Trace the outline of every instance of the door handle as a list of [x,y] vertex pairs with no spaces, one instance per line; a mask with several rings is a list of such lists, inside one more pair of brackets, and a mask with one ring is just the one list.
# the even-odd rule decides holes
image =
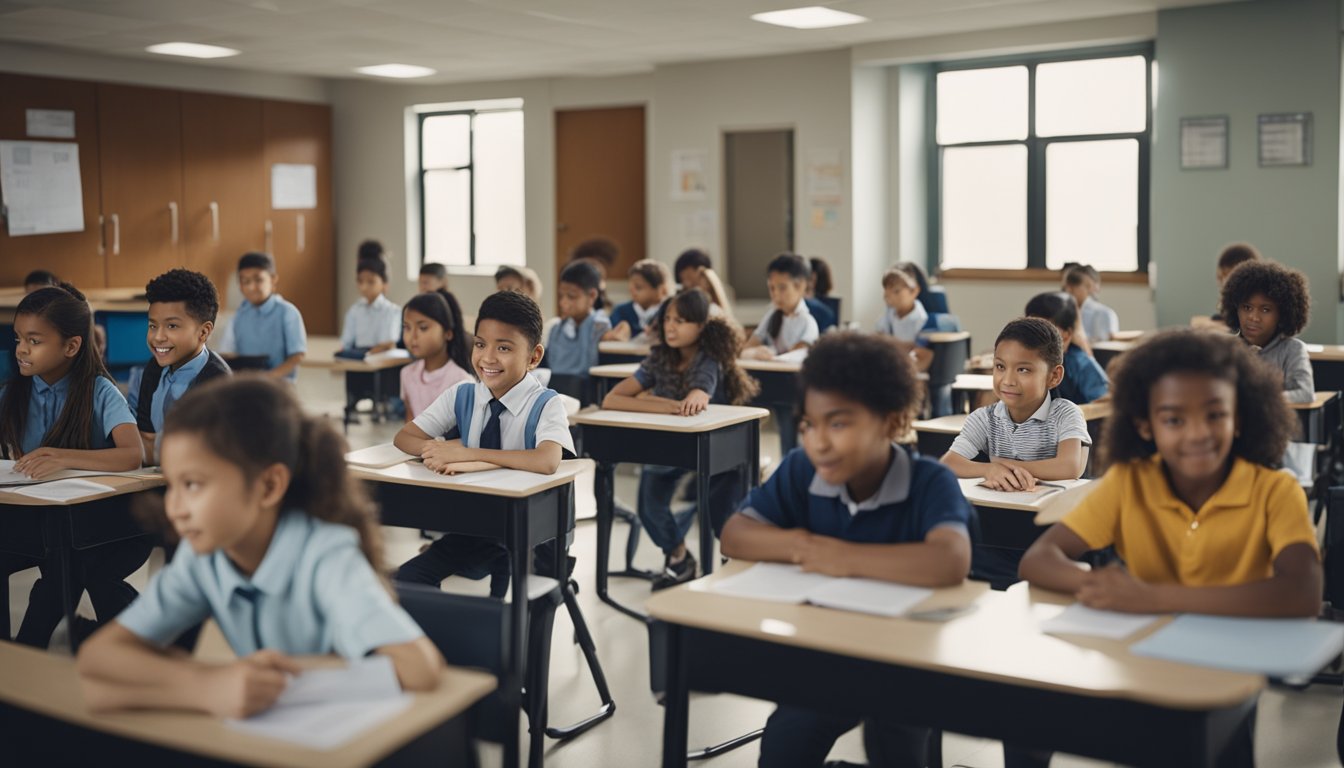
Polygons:
[[297,234],[296,241],[297,251],[301,253],[305,251],[305,217],[301,214],[297,214]]
[[98,218],[99,229],[98,256],[104,256],[106,252],[106,228],[104,215],[100,214]]
[[170,213],[171,229],[171,241],[173,245],[177,245],[179,241],[179,229],[178,206],[176,202],[168,202],[168,208]]
[[110,218],[113,228],[113,236],[112,255],[119,255],[120,251],[120,238],[119,215],[116,213],[111,213]]
[[220,239],[220,209],[219,204],[215,201],[211,201],[209,205],[212,218],[212,235],[214,243],[219,243]]
[[273,225],[271,220],[267,219],[264,223],[264,249],[266,253],[271,254],[273,253]]

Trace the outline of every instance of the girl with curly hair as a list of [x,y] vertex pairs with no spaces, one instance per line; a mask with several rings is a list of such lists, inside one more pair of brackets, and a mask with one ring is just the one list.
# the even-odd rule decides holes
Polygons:
[[1237,266],[1226,279],[1222,290],[1220,312],[1230,328],[1257,351],[1260,358],[1282,374],[1282,390],[1290,403],[1312,402],[1314,396],[1313,374],[1306,345],[1296,336],[1308,325],[1310,314],[1310,297],[1308,283],[1302,272],[1271,261],[1251,261]]
[[[619,383],[604,399],[602,408],[693,416],[703,412],[711,401],[741,404],[750,400],[760,388],[757,382],[746,375],[736,362],[742,344],[738,330],[726,317],[710,315],[711,299],[700,289],[689,289],[663,304],[652,324],[658,331],[658,340],[635,374]],[[695,511],[674,517],[670,504],[678,482],[691,471],[669,466],[645,465],[642,472],[638,508],[640,519],[650,536],[665,554],[665,570],[653,583],[655,591],[695,578],[696,562],[683,541]],[[710,478],[710,514],[717,534],[738,501],[738,472],[725,472]]]

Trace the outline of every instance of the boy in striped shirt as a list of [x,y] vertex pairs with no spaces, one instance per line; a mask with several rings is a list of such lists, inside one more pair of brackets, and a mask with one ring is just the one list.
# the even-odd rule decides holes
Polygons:
[[1008,322],[995,342],[993,384],[999,402],[972,412],[942,461],[960,478],[984,478],[983,485],[994,490],[1023,491],[1034,489],[1038,481],[1077,479],[1085,469],[1090,441],[1082,411],[1074,403],[1049,395],[1064,377],[1062,338],[1051,322],[1037,318],[1022,318]]

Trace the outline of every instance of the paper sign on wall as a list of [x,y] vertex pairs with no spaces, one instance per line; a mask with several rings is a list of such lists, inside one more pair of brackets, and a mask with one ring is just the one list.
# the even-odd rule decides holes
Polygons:
[[814,148],[809,152],[806,176],[810,225],[816,229],[831,229],[838,226],[840,209],[844,202],[844,169],[840,150],[836,148]]
[[29,137],[64,138],[75,138],[75,112],[71,110],[52,110],[26,109],[26,132]]
[[295,209],[315,209],[317,205],[317,186],[315,166],[310,164],[278,164],[272,164],[271,177],[272,209],[278,210]]
[[703,150],[673,150],[671,154],[671,176],[672,180],[671,199],[675,201],[696,201],[705,200],[707,196],[707,187],[706,172],[708,164],[708,153]]
[[76,143],[50,142],[0,141],[0,199],[4,204],[8,234],[14,236],[84,231],[84,221],[78,147]]

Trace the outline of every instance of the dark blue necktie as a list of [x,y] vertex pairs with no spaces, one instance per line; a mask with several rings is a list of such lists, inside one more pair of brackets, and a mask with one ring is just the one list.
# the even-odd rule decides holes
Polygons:
[[260,591],[254,587],[246,587],[240,586],[236,588],[237,594],[247,602],[251,606],[252,618],[252,626],[254,638],[255,650],[261,651],[264,647],[260,629],[260,612],[258,604],[258,599],[260,595]]
[[487,405],[492,413],[480,435],[479,448],[484,449],[491,449],[498,450],[502,449],[501,427],[500,416],[505,409],[504,404],[497,399],[491,399]]

